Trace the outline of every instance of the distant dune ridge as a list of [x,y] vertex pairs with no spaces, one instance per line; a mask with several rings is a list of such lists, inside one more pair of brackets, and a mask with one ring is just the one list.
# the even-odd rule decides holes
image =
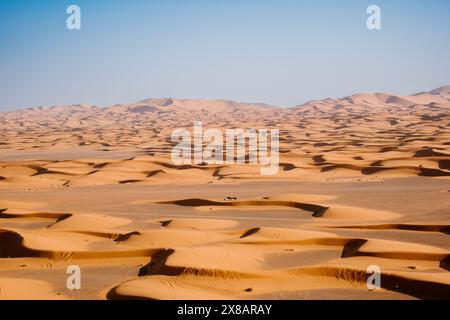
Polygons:
[[[406,97],[383,93],[363,93],[337,99],[326,98],[287,108],[258,103],[246,103],[223,100],[147,99],[136,103],[99,107],[88,105],[41,107],[0,113],[0,299],[267,299],[449,299],[450,293],[450,85]],[[280,170],[276,176],[261,176],[258,166],[236,164],[207,164],[174,165],[169,157],[172,149],[171,133],[178,128],[192,129],[194,121],[202,121],[204,129],[263,128],[280,130]],[[82,270],[82,291],[71,291],[66,288],[66,267],[78,264]],[[378,265],[382,274],[380,290],[367,290],[367,267]]]
[[[171,133],[177,128],[192,129],[194,121],[202,121],[204,128],[212,127],[221,129],[236,128],[280,128],[282,167],[279,177],[290,179],[294,177],[330,179],[340,172],[346,175],[353,175],[363,179],[385,176],[448,176],[449,134],[450,114],[449,85],[435,90],[410,96],[399,96],[381,93],[369,94],[357,94],[339,99],[328,99],[313,101],[292,108],[281,108],[260,103],[256,104],[217,100],[148,99],[133,104],[112,106],[103,108],[85,105],[75,105],[63,107],[39,107],[0,114],[1,127],[0,160],[5,162],[0,172],[0,188],[20,186],[26,181],[31,186],[56,187],[76,185],[92,185],[118,183],[162,183],[181,178],[180,182],[191,177],[185,175],[189,170],[172,165],[169,156],[174,144],[170,139]],[[230,165],[217,167],[211,166],[200,168],[205,180],[218,181],[225,179],[260,178],[252,167],[244,168]],[[139,164],[135,169],[130,170],[130,163]],[[65,160],[64,163],[49,160]],[[86,157],[93,161],[82,161]]]

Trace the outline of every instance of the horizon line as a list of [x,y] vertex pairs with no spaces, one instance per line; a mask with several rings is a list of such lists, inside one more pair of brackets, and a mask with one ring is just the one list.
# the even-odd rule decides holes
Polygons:
[[277,105],[261,101],[257,102],[242,101],[224,98],[214,98],[210,99],[202,98],[189,98],[167,97],[150,97],[132,102],[119,103],[106,105],[100,105],[82,102],[66,104],[39,105],[26,107],[16,107],[10,110],[0,110],[0,113],[5,113],[16,112],[24,110],[43,108],[52,108],[78,106],[86,106],[100,108],[107,108],[115,106],[123,106],[142,103],[148,100],[168,100],[191,101],[222,101],[242,104],[257,105],[265,105],[273,108],[288,109],[303,106],[313,102],[327,100],[336,100],[343,99],[362,94],[370,94],[374,95],[379,94],[386,94],[401,97],[411,97],[423,94],[430,94],[430,92],[449,87],[450,89],[450,84],[444,84],[428,91],[422,91],[406,95],[400,95],[395,93],[389,92],[373,91],[375,92],[357,92],[350,95],[339,97],[328,97],[308,100],[302,103],[289,106]]

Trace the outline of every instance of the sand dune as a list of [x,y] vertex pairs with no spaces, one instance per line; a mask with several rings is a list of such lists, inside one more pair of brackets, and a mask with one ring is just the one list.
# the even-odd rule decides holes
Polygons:
[[[364,93],[342,98],[312,101],[292,108],[218,100],[148,99],[136,103],[103,108],[87,105],[59,107],[39,107],[0,114],[0,299],[448,299],[450,295],[450,183],[450,93],[449,86],[411,96],[400,96],[388,93]],[[175,165],[169,158],[173,145],[169,137],[175,128],[191,128],[195,120],[202,120],[205,128],[280,128],[280,170],[276,176],[261,176],[257,166],[232,164],[210,165],[203,164]],[[66,289],[66,267],[77,264],[82,270],[82,290],[76,292]],[[380,266],[382,289],[367,290],[367,268],[371,265]]]

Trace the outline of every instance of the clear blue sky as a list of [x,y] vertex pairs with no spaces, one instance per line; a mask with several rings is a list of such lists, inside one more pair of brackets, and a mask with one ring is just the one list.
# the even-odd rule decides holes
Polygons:
[[[101,106],[138,101],[150,97],[202,98],[209,99],[218,98],[292,106],[317,98],[340,97],[358,92],[388,92],[408,94],[450,83],[450,0],[342,0],[318,0],[312,1],[288,0],[29,0],[0,0],[0,111],[33,106],[87,103]],[[82,31],[69,31],[66,27],[66,7],[71,4],[80,5],[82,12]],[[382,31],[369,31],[366,27],[366,8],[371,4],[378,4],[382,10]]]

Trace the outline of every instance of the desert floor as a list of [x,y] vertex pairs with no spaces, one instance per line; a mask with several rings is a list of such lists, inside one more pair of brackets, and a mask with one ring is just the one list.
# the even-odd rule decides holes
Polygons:
[[[449,99],[441,91],[408,97],[379,94],[356,95],[338,100],[327,99],[292,108],[282,108],[217,101],[149,100],[135,104],[102,108],[89,106],[45,107],[0,114],[0,299],[375,299],[450,299],[450,142]],[[231,125],[244,128],[276,127],[281,129],[281,169],[275,177],[260,177],[258,165],[173,165],[170,158],[170,132],[178,126],[191,127],[194,119],[204,119],[205,126],[225,128]],[[67,290],[67,270],[71,264],[81,267],[81,290]],[[367,290],[367,269],[371,264],[381,268],[381,290]]]

